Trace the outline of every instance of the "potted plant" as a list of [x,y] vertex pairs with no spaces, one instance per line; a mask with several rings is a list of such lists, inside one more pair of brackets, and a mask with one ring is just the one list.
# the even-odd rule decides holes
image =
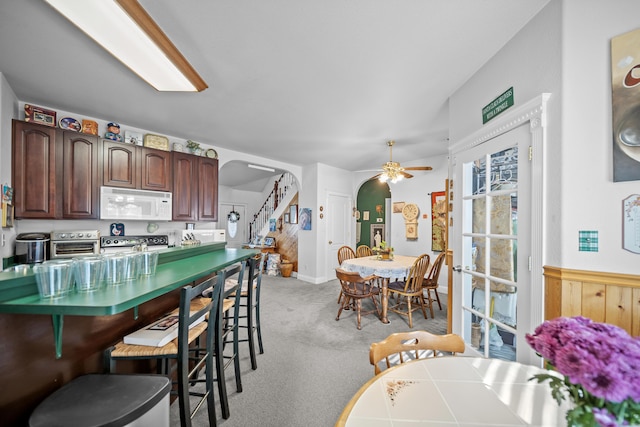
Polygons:
[[200,145],[200,144],[194,141],[190,140],[188,140],[186,144],[186,146],[192,153],[196,153],[197,151],[201,150]]
[[379,246],[373,248],[372,251],[377,254],[378,258],[381,259],[385,260],[392,259],[393,257],[393,248],[387,245],[385,241],[381,241]]

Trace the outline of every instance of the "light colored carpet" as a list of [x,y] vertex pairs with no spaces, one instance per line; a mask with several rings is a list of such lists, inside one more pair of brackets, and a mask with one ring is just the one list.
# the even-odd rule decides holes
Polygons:
[[[373,367],[369,363],[369,347],[372,342],[379,341],[394,332],[409,330],[406,317],[389,311],[390,324],[382,324],[375,314],[362,317],[362,330],[357,330],[355,312],[343,311],[339,321],[335,320],[338,309],[337,299],[340,286],[337,280],[316,285],[289,278],[263,276],[261,308],[264,354],[258,354],[258,370],[252,371],[250,364],[247,344],[240,344],[243,393],[236,392],[232,366],[226,371],[231,417],[226,420],[221,418],[219,405],[216,406],[218,424],[223,427],[278,426],[311,426],[328,427],[333,426],[347,403],[356,392],[373,374]],[[446,333],[446,306],[441,312],[435,303],[435,319],[424,319],[420,311],[413,312],[414,330],[422,329],[439,334]],[[208,425],[206,405],[194,416],[193,425],[197,427]],[[171,406],[171,426],[179,425],[178,405],[176,400]],[[363,302],[363,310],[372,308],[372,302]],[[446,295],[441,295],[442,303],[446,302]]]

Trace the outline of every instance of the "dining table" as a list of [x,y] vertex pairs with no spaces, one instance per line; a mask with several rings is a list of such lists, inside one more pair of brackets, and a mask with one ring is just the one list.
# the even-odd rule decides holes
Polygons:
[[388,306],[388,285],[391,280],[404,280],[407,276],[411,268],[417,257],[411,256],[396,255],[389,259],[382,259],[375,255],[371,256],[347,259],[342,262],[341,268],[347,271],[357,272],[363,277],[374,275],[381,279],[381,304],[382,308],[381,319],[382,323],[390,323],[387,316]]
[[417,360],[397,365],[378,374],[365,383],[347,404],[335,425],[337,427],[389,426],[393,425],[448,426],[499,426],[503,427],[524,426],[566,426],[565,414],[570,405],[564,401],[560,406],[553,398],[548,384],[530,380],[535,374],[558,374],[538,367],[505,360],[458,356],[444,356]]

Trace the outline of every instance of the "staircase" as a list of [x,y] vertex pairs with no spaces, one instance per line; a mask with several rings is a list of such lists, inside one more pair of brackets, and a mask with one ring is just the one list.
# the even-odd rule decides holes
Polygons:
[[262,206],[254,216],[253,220],[249,224],[249,241],[253,242],[256,236],[266,236],[269,231],[269,220],[272,218],[277,218],[282,214],[297,191],[296,181],[292,174],[285,172],[280,177],[274,184],[274,187],[267,197]]

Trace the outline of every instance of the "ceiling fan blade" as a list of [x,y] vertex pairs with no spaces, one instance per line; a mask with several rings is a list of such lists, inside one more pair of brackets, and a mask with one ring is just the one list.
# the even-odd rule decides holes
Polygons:
[[408,179],[413,177],[414,176],[404,171],[400,171],[399,173],[405,177],[403,178],[407,178]]
[[405,170],[420,170],[427,171],[432,170],[432,167],[428,166],[417,166],[411,167],[404,167]]
[[379,173],[370,178],[371,179],[375,179],[379,178],[382,173]]

